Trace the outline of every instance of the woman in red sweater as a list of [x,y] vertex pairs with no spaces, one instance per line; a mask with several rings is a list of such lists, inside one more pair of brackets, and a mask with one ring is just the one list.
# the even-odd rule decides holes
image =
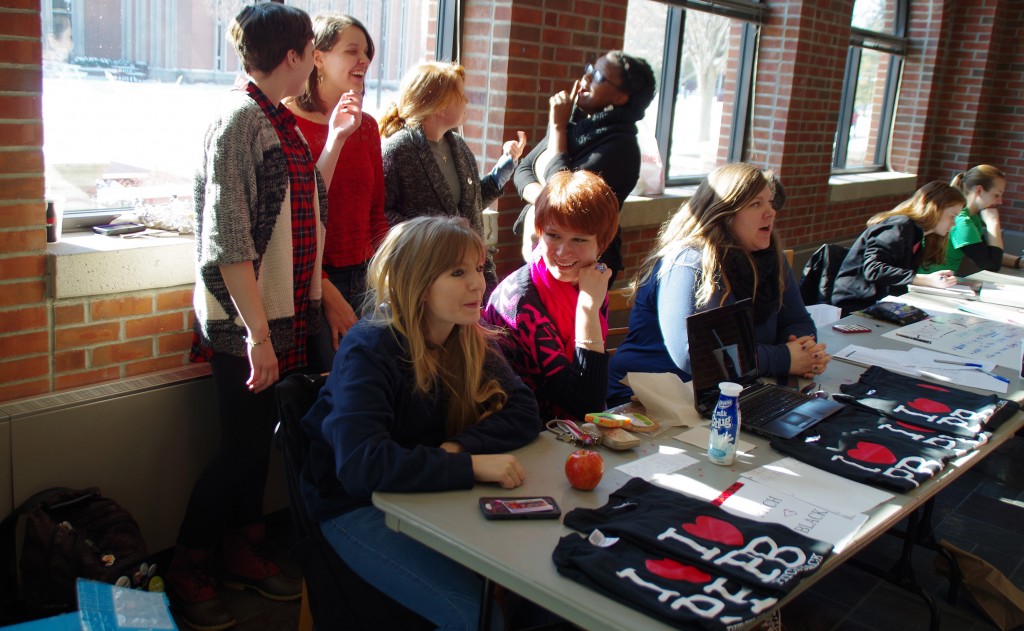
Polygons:
[[366,287],[367,263],[389,229],[384,213],[384,187],[381,145],[376,119],[361,111],[366,74],[374,55],[374,44],[364,25],[351,16],[340,14],[323,14],[314,19],[314,69],[309,78],[303,95],[286,101],[286,105],[296,117],[298,125],[314,156],[320,156],[326,143],[331,113],[339,102],[361,116],[360,127],[344,142],[335,166],[317,162],[321,170],[333,169],[328,195],[328,219],[323,261],[324,278],[329,281],[323,284],[323,301],[326,326],[322,327],[323,343],[318,345],[324,352],[322,369],[329,368],[341,336],[357,321],[356,314]]

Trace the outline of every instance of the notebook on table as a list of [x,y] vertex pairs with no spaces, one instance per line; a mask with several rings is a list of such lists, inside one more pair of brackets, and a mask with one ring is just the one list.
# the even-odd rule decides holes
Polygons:
[[692,315],[686,318],[695,406],[699,414],[706,418],[711,417],[719,397],[719,383],[726,381],[736,382],[744,387],[740,395],[741,429],[770,437],[790,438],[844,408],[843,404],[827,399],[817,398],[779,385],[759,382],[757,378],[757,346],[753,320],[752,300],[748,299]]

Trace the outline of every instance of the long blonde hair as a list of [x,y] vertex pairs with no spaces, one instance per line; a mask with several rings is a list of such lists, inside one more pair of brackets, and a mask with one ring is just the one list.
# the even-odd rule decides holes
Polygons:
[[387,138],[406,126],[419,127],[423,121],[433,114],[441,111],[466,98],[460,85],[465,82],[465,70],[463,66],[453,63],[431,61],[422,63],[410,70],[403,78],[397,103],[392,103],[380,119],[378,125],[382,138]]
[[491,334],[479,324],[456,326],[441,348],[433,347],[426,337],[427,311],[425,297],[429,289],[440,276],[462,262],[468,253],[476,253],[482,263],[485,257],[485,246],[481,238],[465,219],[460,217],[418,217],[399,224],[391,229],[369,264],[367,297],[364,309],[370,322],[389,326],[407,339],[417,389],[424,393],[443,392],[448,398],[448,434],[457,434],[501,408],[508,397],[497,381],[484,375],[484,366],[490,354],[498,354],[488,342]]
[[[772,188],[773,180],[772,174],[745,163],[734,163],[720,167],[711,173],[701,182],[693,196],[661,228],[656,246],[643,262],[633,283],[633,293],[649,279],[658,261],[673,260],[685,247],[699,250],[701,258],[701,269],[695,290],[695,303],[699,308],[708,305],[720,283],[723,290],[722,301],[732,292],[727,276],[721,269],[728,250],[733,249],[744,251],[728,229],[731,219],[767,187]],[[773,232],[769,248],[775,251],[778,263],[780,290],[784,287],[786,267],[782,262],[782,252]],[[757,294],[757,276],[755,272],[753,295]],[[754,259],[747,254],[751,266],[757,268]],[[669,270],[663,265],[659,277]]]
[[[964,193],[942,181],[933,181],[920,188],[912,197],[890,210],[877,213],[868,220],[867,225],[873,226],[891,217],[901,215],[907,216],[926,232],[934,229],[940,221],[944,208],[956,204],[962,207],[965,203]],[[947,252],[948,232],[946,236],[930,235],[925,239],[924,265],[944,262]]]

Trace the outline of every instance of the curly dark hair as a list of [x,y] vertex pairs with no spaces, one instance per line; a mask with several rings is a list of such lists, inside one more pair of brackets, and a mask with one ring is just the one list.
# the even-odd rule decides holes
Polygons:
[[608,52],[609,57],[620,67],[622,78],[621,89],[629,95],[629,101],[620,109],[634,113],[634,120],[639,121],[644,117],[647,108],[653,100],[657,90],[656,81],[652,68],[647,61],[642,58],[632,56],[618,50]]

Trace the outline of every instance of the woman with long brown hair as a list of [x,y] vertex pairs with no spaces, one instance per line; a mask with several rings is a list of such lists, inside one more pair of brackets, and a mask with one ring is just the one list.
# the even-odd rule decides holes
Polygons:
[[505,489],[522,485],[526,473],[516,457],[503,453],[529,444],[542,429],[533,394],[513,373],[480,323],[485,249],[482,240],[463,218],[421,217],[394,226],[369,265],[367,313],[343,338],[333,369],[319,397],[301,423],[312,440],[304,492],[307,508],[341,558],[366,581],[444,629],[476,628],[482,582],[473,572],[384,525],[384,514],[370,503],[372,492],[427,492],[470,488],[477,482],[498,484]]
[[[843,309],[844,314],[868,307],[887,295],[905,293],[909,284],[942,288],[951,286],[957,282],[955,274],[942,264],[945,259],[949,232],[965,200],[961,192],[941,181],[934,181],[923,186],[910,198],[891,210],[879,213],[868,219],[868,227],[856,240],[842,263],[834,284],[832,304]],[[936,264],[940,269],[927,274],[918,272],[918,267]]]
[[831,358],[815,337],[816,329],[800,297],[798,285],[773,231],[778,202],[772,175],[748,164],[736,163],[717,168],[703,180],[691,199],[664,225],[654,250],[644,261],[634,282],[634,305],[631,311],[628,335],[613,357],[610,366],[609,403],[625,401],[633,393],[619,381],[629,372],[671,372],[688,382],[691,377],[689,343],[685,320],[691,314],[750,298],[753,306],[759,373],[765,375],[796,375],[810,378],[824,371]]

